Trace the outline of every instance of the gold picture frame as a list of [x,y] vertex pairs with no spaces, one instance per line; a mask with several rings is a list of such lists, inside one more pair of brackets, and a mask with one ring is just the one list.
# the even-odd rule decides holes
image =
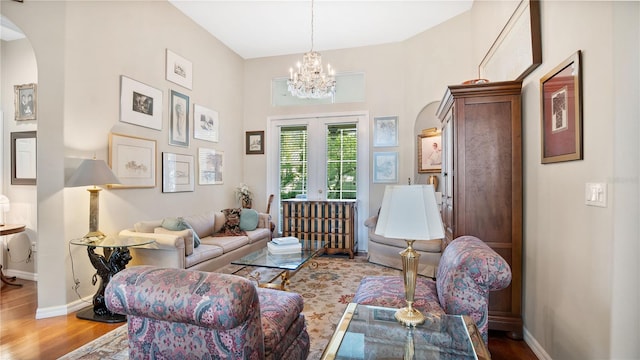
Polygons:
[[120,184],[109,185],[110,188],[154,188],[156,185],[156,150],[157,146],[155,140],[115,133],[110,133],[109,138],[109,165],[114,173],[122,183]]
[[582,55],[579,50],[540,79],[541,103],[541,163],[543,164],[583,159],[582,130],[581,69],[580,60]]
[[442,167],[442,143],[441,132],[437,131],[437,128],[430,128],[432,129],[427,129],[417,136],[418,157],[418,173],[437,173],[441,171]]
[[14,86],[15,96],[15,121],[33,120],[37,120],[37,86],[34,82],[29,84],[17,85]]

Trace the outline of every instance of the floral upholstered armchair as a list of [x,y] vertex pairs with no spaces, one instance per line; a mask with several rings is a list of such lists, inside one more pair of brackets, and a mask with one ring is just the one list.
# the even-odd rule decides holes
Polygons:
[[259,288],[248,280],[238,276],[181,269],[160,268],[149,266],[137,266],[119,272],[110,281],[105,292],[105,300],[110,311],[127,315],[130,359],[151,359],[155,358],[176,359],[198,358],[245,359],[307,359],[310,343],[305,323],[302,297],[298,294]]
[[[462,236],[451,242],[445,249],[440,260],[437,270],[436,281],[418,276],[414,299],[414,307],[424,313],[459,315],[468,315],[474,320],[483,338],[484,342],[488,344],[488,314],[489,292],[506,288],[511,283],[511,270],[508,264],[504,259],[481,240],[472,236]],[[356,303],[393,308],[401,308],[405,306],[404,279],[400,276],[369,276],[362,280],[353,300]]]

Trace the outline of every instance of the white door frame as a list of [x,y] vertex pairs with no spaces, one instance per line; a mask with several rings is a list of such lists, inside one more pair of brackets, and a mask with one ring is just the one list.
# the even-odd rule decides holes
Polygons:
[[[367,251],[367,241],[368,237],[364,221],[368,218],[369,200],[369,187],[370,181],[369,162],[369,111],[356,111],[354,112],[324,113],[271,116],[267,118],[268,125],[266,132],[267,173],[266,186],[267,194],[274,194],[274,204],[280,204],[279,191],[279,183],[274,180],[278,178],[279,164],[279,158],[273,154],[279,154],[279,135],[278,126],[295,123],[300,124],[308,123],[316,119],[358,117],[357,131],[358,141],[357,206],[358,251]],[[275,211],[273,218],[274,223],[279,224],[279,211]],[[310,199],[316,199],[315,193]],[[310,140],[310,146],[314,143]],[[311,195],[309,191],[307,196]]]

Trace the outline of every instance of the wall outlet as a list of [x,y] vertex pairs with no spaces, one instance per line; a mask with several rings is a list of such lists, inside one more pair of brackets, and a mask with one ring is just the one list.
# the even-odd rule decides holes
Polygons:
[[607,183],[586,183],[585,190],[585,204],[588,206],[607,207]]

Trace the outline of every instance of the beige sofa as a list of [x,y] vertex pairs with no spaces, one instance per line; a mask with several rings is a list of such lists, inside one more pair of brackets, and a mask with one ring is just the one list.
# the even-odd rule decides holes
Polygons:
[[270,215],[258,212],[258,223],[255,230],[246,231],[246,235],[230,236],[211,236],[221,230],[226,220],[225,214],[220,211],[209,211],[199,214],[183,217],[184,221],[189,224],[200,240],[200,246],[195,246],[192,230],[168,230],[162,227],[164,219],[137,222],[133,228],[122,230],[118,235],[126,237],[143,237],[155,239],[154,243],[140,247],[130,247],[132,258],[129,265],[151,265],[160,267],[199,270],[204,271],[214,271],[228,264],[232,261],[264,247],[271,238],[270,223]]
[[[375,234],[378,217],[377,215],[369,218],[365,221],[365,225],[368,229],[368,261],[374,263],[398,269],[402,269],[402,261],[399,253],[403,250],[407,248],[407,242],[403,240],[387,238],[383,236]],[[413,247],[420,255],[418,269],[418,274],[434,278],[443,249],[443,241],[439,239],[438,240],[418,241],[414,242]]]

